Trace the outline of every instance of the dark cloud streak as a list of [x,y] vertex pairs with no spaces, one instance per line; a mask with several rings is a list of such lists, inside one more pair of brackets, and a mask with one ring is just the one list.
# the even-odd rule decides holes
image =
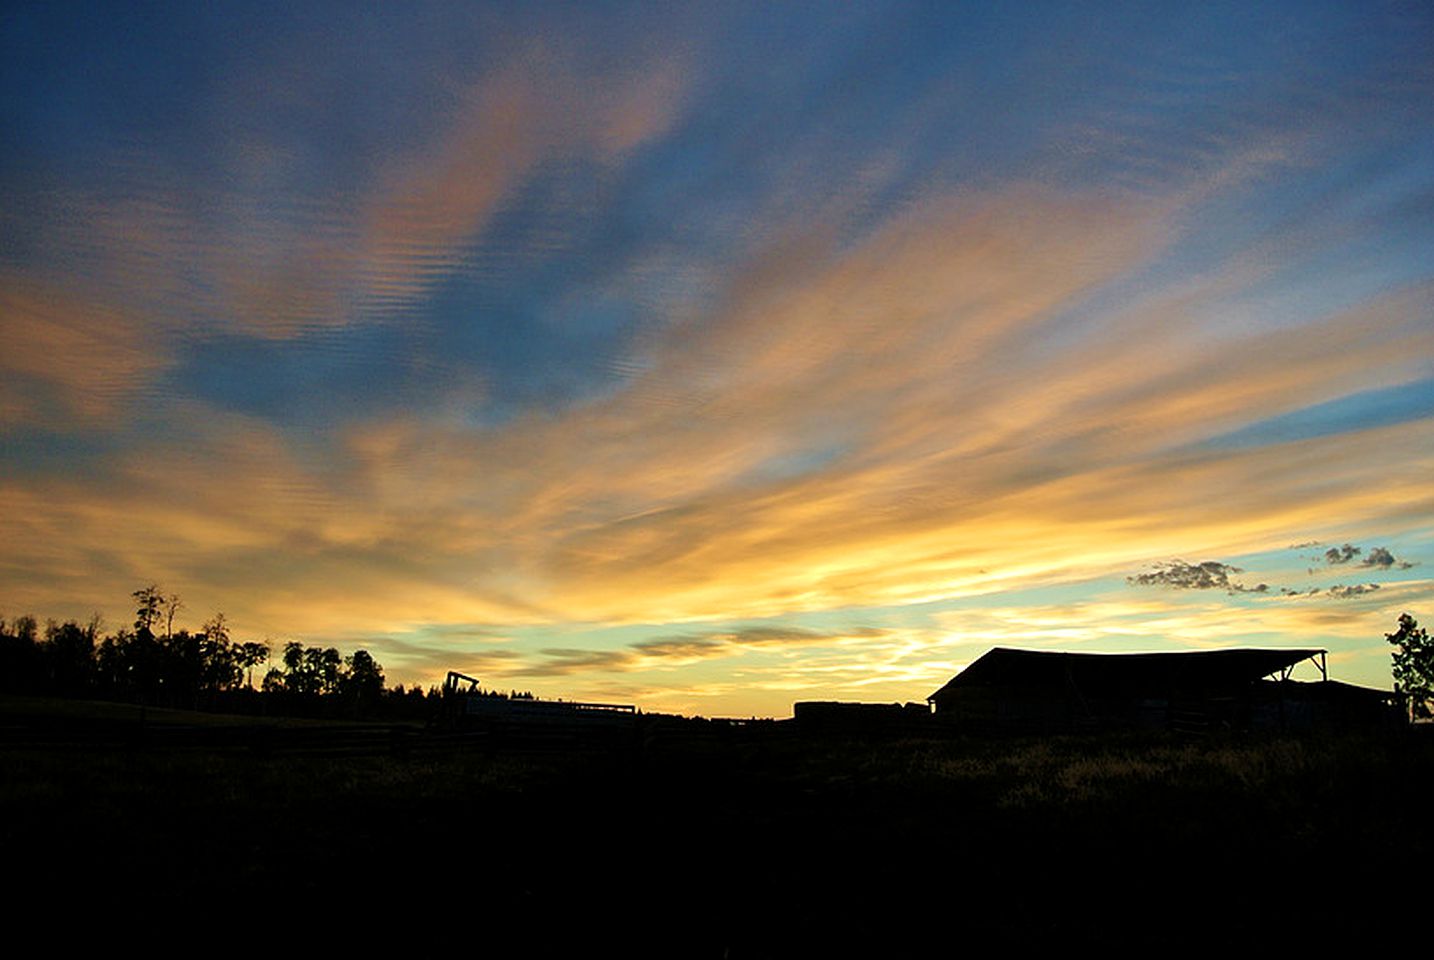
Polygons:
[[733,655],[750,648],[833,642],[855,638],[876,638],[884,635],[885,631],[872,627],[856,628],[848,631],[826,632],[786,627],[752,626],[728,631],[716,631],[704,634],[678,634],[636,642],[617,650],[588,650],[576,648],[546,648],[538,652],[548,660],[519,672],[535,676],[560,676],[592,670],[627,672],[648,666],[652,660],[704,660]]
[[1413,567],[1414,563],[1407,561],[1402,561],[1395,557],[1386,547],[1376,547],[1371,549],[1362,562],[1361,566],[1383,569],[1387,570],[1393,568],[1404,570]]
[[1217,561],[1208,561],[1192,564],[1179,559],[1162,564],[1157,564],[1152,571],[1127,577],[1127,583],[1133,586],[1162,586],[1177,589],[1222,589],[1232,593],[1266,593],[1269,585],[1262,583],[1252,586],[1247,586],[1231,579],[1231,574],[1243,573],[1244,569]]
[[1362,548],[1346,543],[1339,547],[1333,547],[1325,551],[1324,555],[1327,562],[1332,565],[1341,565],[1349,562],[1355,557],[1362,553]]
[[1373,583],[1368,584],[1340,585],[1330,587],[1328,591],[1329,595],[1338,599],[1348,599],[1379,590],[1381,585]]

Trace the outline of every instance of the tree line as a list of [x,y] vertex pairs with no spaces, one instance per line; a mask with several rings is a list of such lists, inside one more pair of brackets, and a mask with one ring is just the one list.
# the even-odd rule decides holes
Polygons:
[[427,717],[440,694],[436,688],[387,688],[382,666],[363,648],[346,657],[335,648],[308,646],[297,641],[285,642],[276,665],[268,666],[256,687],[255,672],[269,664],[275,652],[268,642],[240,642],[232,638],[224,613],[216,613],[196,631],[175,627],[175,618],[184,606],[180,598],[152,584],[132,592],[136,615],[132,625],[105,635],[98,614],[85,623],[48,621],[42,630],[33,615],[0,620],[0,693],[116,700],[156,706],[235,712],[371,718]]

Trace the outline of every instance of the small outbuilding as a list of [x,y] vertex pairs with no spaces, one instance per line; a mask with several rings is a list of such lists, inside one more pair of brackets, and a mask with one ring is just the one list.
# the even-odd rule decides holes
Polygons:
[[804,732],[827,733],[876,734],[885,733],[901,734],[925,730],[930,717],[930,705],[925,703],[886,703],[806,701],[794,703],[793,718],[798,728]]
[[[993,648],[929,697],[937,719],[974,730],[1041,731],[1122,727],[1167,728],[1192,731],[1219,729],[1294,729],[1387,723],[1399,715],[1393,693],[1328,681],[1325,649],[1235,649],[1181,652],[1106,654]],[[1322,681],[1305,683],[1290,679],[1295,666],[1309,660],[1318,668]]]

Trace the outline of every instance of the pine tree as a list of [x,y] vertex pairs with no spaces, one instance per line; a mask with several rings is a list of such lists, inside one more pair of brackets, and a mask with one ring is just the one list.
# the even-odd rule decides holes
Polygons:
[[1430,702],[1434,700],[1434,646],[1430,642],[1426,630],[1420,627],[1411,615],[1404,613],[1398,618],[1399,629],[1391,634],[1386,634],[1386,639],[1398,648],[1392,655],[1392,671],[1396,692],[1407,701],[1411,719],[1422,719],[1434,717]]

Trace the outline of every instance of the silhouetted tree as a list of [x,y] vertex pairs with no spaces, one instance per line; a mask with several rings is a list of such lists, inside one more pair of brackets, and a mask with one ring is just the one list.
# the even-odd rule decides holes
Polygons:
[[331,647],[327,648],[308,648],[304,653],[310,673],[317,678],[317,692],[321,694],[331,694],[339,691],[342,674],[342,658],[337,649]]
[[271,695],[281,694],[287,692],[284,672],[277,667],[271,667],[262,680],[261,689],[264,694]]
[[177,634],[170,633],[157,643],[159,652],[156,684],[158,699],[171,705],[197,708],[200,693],[204,686],[205,663],[201,637],[191,634],[182,628]]
[[1426,630],[1420,627],[1410,614],[1404,613],[1398,618],[1398,630],[1385,638],[1398,648],[1392,655],[1393,661],[1392,669],[1395,691],[1403,696],[1408,705],[1411,719],[1426,719],[1434,715],[1431,705],[1434,700],[1434,646],[1430,642]]
[[96,653],[99,691],[108,696],[122,695],[127,687],[127,664],[121,648],[130,634],[122,627],[116,634],[107,636],[101,641]]
[[[304,645],[297,641],[289,641],[285,645],[281,659],[283,669],[274,685],[278,689],[295,694],[302,694],[310,692],[304,663]],[[265,690],[269,689],[270,679],[274,677],[275,671],[271,670],[265,681]]]
[[31,616],[22,616],[7,624],[0,618],[0,689],[16,693],[38,693],[44,684],[44,654],[36,640],[36,619]]
[[212,618],[204,623],[201,629],[204,634],[214,641],[228,644],[230,637],[227,621],[224,612],[217,612]]
[[227,622],[221,611],[204,624],[199,637],[199,649],[201,666],[201,689],[210,694],[232,689],[240,683],[244,675],[238,645],[231,644]]
[[343,687],[357,711],[362,712],[377,704],[383,693],[384,683],[382,668],[366,650],[359,649],[345,661],[345,671],[342,681]]
[[93,619],[87,628],[72,620],[60,625],[51,620],[47,626],[44,654],[48,664],[49,691],[62,696],[80,696],[88,692],[92,684],[96,658],[95,637],[99,622]]
[[[349,710],[361,715],[388,709],[389,693],[385,690],[383,669],[367,650],[359,650],[345,659],[336,648],[309,647],[296,641],[285,644],[281,668],[269,669],[262,680],[262,697],[231,695],[242,686],[253,692],[253,670],[271,658],[269,643],[234,643],[226,617],[221,611],[204,623],[199,632],[174,627],[175,616],[183,606],[177,595],[166,595],[155,583],[132,592],[135,614],[133,631],[125,627],[101,639],[102,621],[97,613],[87,625],[49,620],[41,638],[35,617],[0,618],[0,692],[73,696],[99,695],[148,703],[212,709],[243,706],[307,713]],[[425,700],[421,687],[399,695],[400,702]]]
[[136,633],[147,632],[152,636],[154,627],[158,622],[165,601],[165,597],[157,584],[151,584],[131,593],[137,605],[134,627]]
[[252,678],[253,668],[265,662],[270,658],[271,650],[267,643],[251,642],[246,642],[236,646],[236,659],[241,669],[246,670],[246,687],[253,688]]
[[13,632],[21,639],[33,643],[37,640],[38,623],[34,616],[26,615],[16,619],[13,625]]
[[183,602],[177,594],[172,594],[163,598],[162,604],[166,622],[166,637],[172,636],[173,632],[173,621],[178,611],[184,607]]
[[336,648],[307,647],[296,641],[286,643],[282,660],[284,665],[283,687],[286,692],[302,696],[317,696],[338,692],[341,674],[342,658]]
[[122,629],[112,636],[106,637],[99,647],[97,658],[102,687],[109,693],[125,698],[137,698],[145,702],[151,702],[158,688],[163,652],[148,625],[133,632]]

